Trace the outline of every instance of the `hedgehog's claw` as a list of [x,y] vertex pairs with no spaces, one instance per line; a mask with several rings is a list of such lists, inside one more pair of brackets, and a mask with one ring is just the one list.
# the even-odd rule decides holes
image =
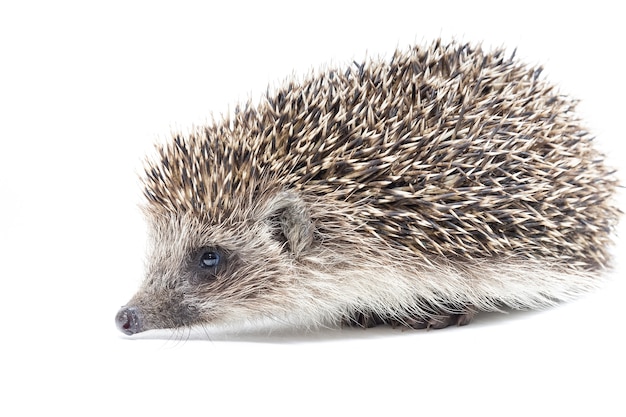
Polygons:
[[385,319],[376,314],[367,312],[355,312],[353,315],[344,317],[341,325],[365,328],[371,328],[383,324],[390,324],[393,328],[402,327],[416,329],[441,329],[452,325],[463,326],[469,324],[477,312],[470,307],[466,307],[464,310],[456,313],[443,312],[425,317],[421,316],[410,316],[399,318],[391,318]]
[[382,318],[375,314],[367,312],[359,311],[350,316],[345,316],[342,320],[342,326],[356,327],[360,327],[365,329],[374,327],[381,324],[385,324],[385,322]]
[[465,311],[457,313],[442,313],[425,317],[406,317],[400,320],[393,320],[396,322],[391,325],[393,326],[403,326],[415,329],[442,329],[452,325],[463,326],[469,324],[474,317],[476,312],[472,308],[467,308]]

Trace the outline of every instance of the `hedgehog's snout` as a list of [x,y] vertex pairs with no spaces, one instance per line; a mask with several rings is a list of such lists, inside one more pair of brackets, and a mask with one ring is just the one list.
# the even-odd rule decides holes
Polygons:
[[116,316],[116,324],[119,330],[124,333],[128,335],[132,335],[143,331],[140,318],[139,311],[137,307],[132,307],[123,306],[119,311]]

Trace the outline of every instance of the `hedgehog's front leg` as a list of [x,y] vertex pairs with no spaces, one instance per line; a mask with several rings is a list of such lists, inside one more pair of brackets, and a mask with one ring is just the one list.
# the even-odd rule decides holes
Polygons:
[[395,328],[398,327],[404,327],[414,329],[440,329],[455,325],[462,326],[469,324],[475,316],[476,312],[470,305],[464,309],[452,313],[448,311],[442,311],[435,313],[430,313],[426,316],[416,315],[408,315],[403,317],[383,318],[379,315],[374,313],[358,311],[349,316],[344,317],[341,325],[346,326],[369,328],[384,324],[388,324]]
[[405,326],[414,329],[441,329],[452,325],[463,326],[469,324],[473,319],[476,313],[473,309],[467,308],[466,310],[454,313],[444,312],[423,317],[418,316],[418,317],[409,316],[401,319],[394,319],[390,324],[395,327],[398,326]]
[[347,315],[342,318],[341,325],[348,327],[360,327],[365,329],[375,327],[379,325],[388,323],[388,320],[383,319],[379,315],[369,312],[357,311],[350,315]]

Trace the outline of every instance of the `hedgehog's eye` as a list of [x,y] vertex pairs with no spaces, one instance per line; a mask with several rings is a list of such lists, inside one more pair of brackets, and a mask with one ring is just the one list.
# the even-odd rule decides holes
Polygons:
[[202,269],[214,269],[219,265],[220,261],[220,255],[217,251],[213,250],[207,250],[202,253],[199,260],[199,267]]
[[227,265],[230,258],[227,252],[215,247],[204,247],[198,249],[192,253],[189,259],[189,274],[187,279],[190,284],[195,285],[199,285],[211,282],[219,278],[219,273]]

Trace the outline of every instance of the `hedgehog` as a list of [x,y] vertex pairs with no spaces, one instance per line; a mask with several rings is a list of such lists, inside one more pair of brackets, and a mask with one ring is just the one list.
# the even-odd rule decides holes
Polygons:
[[135,296],[116,315],[116,326],[128,336],[152,329],[231,325],[272,321],[309,328],[348,325],[367,327],[383,324],[419,329],[468,324],[478,312],[544,308],[576,297],[597,287],[610,261],[609,248],[620,211],[613,202],[618,182],[574,112],[576,103],[543,78],[541,67],[527,66],[503,48],[488,51],[480,45],[438,42],[398,50],[389,58],[370,59],[340,68],[327,68],[287,80],[255,104],[250,99],[225,115],[157,147],[142,176],[145,200],[142,206],[150,230],[145,279]]

